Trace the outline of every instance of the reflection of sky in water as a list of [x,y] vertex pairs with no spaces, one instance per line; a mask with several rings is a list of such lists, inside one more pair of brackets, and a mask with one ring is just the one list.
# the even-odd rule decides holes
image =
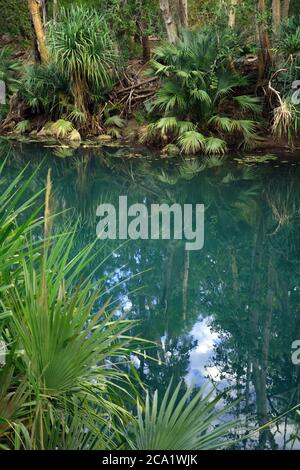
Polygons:
[[[189,352],[189,365],[184,379],[188,387],[201,387],[206,385],[205,389],[208,392],[211,386],[216,387],[215,394],[227,389],[227,395],[234,399],[236,398],[236,391],[234,387],[234,377],[222,371],[222,377],[220,369],[214,363],[214,357],[216,348],[222,340],[221,335],[213,329],[210,325],[213,318],[209,317],[204,318],[200,316],[189,333],[190,337],[198,344]],[[272,432],[279,449],[294,449],[300,450],[300,442],[287,442],[285,436],[290,436],[297,432],[296,426],[288,421],[286,425],[282,422],[272,427]],[[111,293],[117,286],[126,285],[126,280],[131,277],[131,273],[124,266],[120,269],[116,269],[113,275],[109,275],[107,284],[106,293]],[[119,291],[119,296],[111,303],[120,307],[115,311],[116,316],[121,316],[125,314],[129,314],[134,306],[130,298],[130,292],[121,294]],[[163,355],[157,358],[157,365],[168,364],[171,357],[180,353],[176,349],[169,352],[170,338],[167,332],[160,339],[160,344]],[[258,425],[254,415],[248,421],[248,425],[240,430],[242,436],[245,432],[246,427],[250,431],[255,431]],[[251,437],[250,441],[246,443],[246,448],[255,448],[258,444],[259,433],[255,432]],[[130,357],[132,365],[139,371],[141,364],[139,355],[132,353]],[[220,420],[225,421],[235,418],[233,408],[233,414],[229,410]],[[250,385],[250,395],[255,404],[255,392],[253,382]],[[144,364],[143,373],[147,376],[149,369],[147,361]],[[222,398],[217,407],[220,409],[228,403]],[[177,346],[181,345],[180,339],[177,338]],[[139,352],[143,354],[143,346]],[[152,298],[153,305],[157,302]],[[245,420],[241,421],[245,426]]]
[[191,332],[191,336],[197,341],[197,345],[190,354],[190,360],[189,369],[185,379],[188,386],[195,386],[199,387],[211,379],[217,382],[221,382],[219,371],[216,366],[210,365],[212,357],[213,359],[214,348],[219,339],[218,333],[212,331],[209,325],[210,319],[206,318],[196,322]]

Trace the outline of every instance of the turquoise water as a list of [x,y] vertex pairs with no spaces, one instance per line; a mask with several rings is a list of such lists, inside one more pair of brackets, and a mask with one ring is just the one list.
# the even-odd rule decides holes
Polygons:
[[[147,152],[116,148],[79,150],[44,148],[34,145],[2,145],[1,158],[10,155],[0,184],[5,185],[29,162],[29,171],[41,165],[28,190],[35,193],[44,186],[48,168],[52,169],[53,193],[53,212],[67,211],[56,219],[54,227],[57,231],[67,227],[68,222],[78,225],[75,250],[96,239],[96,208],[100,203],[108,202],[117,206],[119,195],[128,195],[128,204],[143,203],[149,206],[154,203],[205,204],[205,244],[201,251],[186,251],[184,240],[96,241],[97,257],[91,271],[99,262],[98,275],[105,275],[104,287],[107,296],[111,296],[118,310],[139,321],[135,333],[154,342],[155,346],[148,352],[155,360],[149,360],[146,355],[132,356],[132,363],[150,389],[164,390],[172,377],[176,382],[181,379],[194,386],[212,386],[224,393],[224,402],[240,399],[230,415],[242,418],[249,430],[277,417],[300,402],[300,365],[292,363],[292,342],[300,339],[300,159],[286,155],[258,163],[251,158],[242,164],[239,157],[203,160],[169,161],[147,156]],[[265,429],[237,444],[237,448],[299,448],[299,415],[294,411],[282,418],[270,429]],[[145,351],[142,343],[139,351]]]

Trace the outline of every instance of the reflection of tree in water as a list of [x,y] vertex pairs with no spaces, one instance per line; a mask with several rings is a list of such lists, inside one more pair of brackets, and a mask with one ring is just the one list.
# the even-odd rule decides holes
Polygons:
[[[206,239],[204,249],[199,252],[186,252],[182,241],[130,241],[118,249],[112,257],[108,255],[121,244],[117,241],[96,245],[97,255],[88,269],[92,270],[102,263],[98,273],[109,275],[104,285],[108,289],[117,284],[111,295],[119,297],[121,305],[129,304],[131,317],[140,320],[135,333],[154,342],[156,346],[147,352],[155,361],[140,354],[138,366],[143,379],[150,387],[164,389],[172,376],[176,380],[185,376],[189,366],[190,353],[196,345],[191,330],[201,315],[210,319],[211,327],[219,336],[212,361],[227,384],[234,387],[228,393],[228,400],[240,395],[241,400],[234,413],[240,416],[256,414],[259,425],[263,424],[300,402],[299,369],[291,364],[291,342],[300,337],[299,276],[300,240],[298,235],[300,198],[299,172],[295,167],[279,168],[224,165],[218,158],[201,162],[192,159],[179,165],[145,160],[124,161],[121,155],[94,157],[77,151],[72,158],[58,161],[50,155],[45,166],[31,184],[33,193],[44,184],[48,165],[52,166],[55,207],[56,212],[73,207],[73,212],[63,214],[56,222],[57,229],[66,225],[68,219],[79,221],[79,231],[76,241],[78,249],[95,238],[96,208],[100,202],[111,202],[117,205],[119,195],[127,194],[129,204],[137,202],[152,203],[204,203],[206,207],[205,226]],[[275,447],[281,431],[281,447],[286,447],[293,416],[289,416],[275,428],[262,430],[257,441],[250,438],[242,445],[262,448]],[[10,169],[17,171],[25,162],[19,150],[10,160]],[[38,153],[32,163],[35,167],[41,159]]]
[[[262,186],[252,213],[245,217],[245,207],[240,218],[250,222],[245,226],[241,226],[241,232],[228,234],[220,229],[218,233],[226,237],[220,241],[224,253],[223,257],[213,254],[217,265],[213,268],[221,274],[217,283],[215,279],[209,288],[215,298],[211,310],[214,315],[214,328],[229,333],[216,348],[215,362],[224,373],[235,377],[237,394],[245,398],[239,407],[239,412],[248,414],[251,409],[251,405],[255,399],[258,422],[261,426],[299,402],[299,372],[291,363],[291,344],[296,335],[300,333],[300,321],[298,283],[299,275],[299,239],[295,238],[298,227],[299,190],[293,183],[293,191],[289,186],[289,174],[281,174],[281,184],[278,179],[268,182],[267,187]],[[268,428],[259,433],[259,448],[276,447],[274,435]],[[284,223],[274,232],[274,227],[278,222],[273,215],[282,212],[282,206],[285,211]],[[287,437],[283,428],[283,446]],[[288,427],[288,417],[283,426]]]

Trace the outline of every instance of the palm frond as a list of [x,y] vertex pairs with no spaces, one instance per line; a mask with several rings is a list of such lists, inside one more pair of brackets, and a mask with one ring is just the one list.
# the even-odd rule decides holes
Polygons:
[[186,154],[194,154],[204,149],[205,147],[205,139],[204,135],[196,131],[187,131],[180,136],[178,140],[183,152]]
[[256,114],[260,113],[262,110],[262,103],[260,98],[258,97],[246,95],[242,95],[234,97],[233,96],[233,100],[237,102],[243,111],[250,111]]
[[117,115],[115,115],[108,117],[105,121],[105,126],[113,126],[119,128],[123,128],[125,125],[125,120],[121,118],[121,117]]
[[192,398],[188,389],[180,398],[180,390],[182,385],[179,383],[172,395],[170,384],[161,402],[159,402],[158,391],[155,392],[152,401],[148,392],[145,403],[138,402],[138,417],[137,422],[134,428],[134,433],[131,441],[129,442],[132,449],[147,450],[195,450],[218,449],[228,446],[228,438],[226,443],[224,438],[228,436],[230,430],[234,427],[235,423],[231,422],[222,424],[217,420],[230,408],[227,407],[221,411],[216,411],[217,404],[221,401],[222,395],[214,399],[212,391],[205,396],[201,390]]
[[224,140],[214,137],[209,137],[205,139],[204,149],[206,154],[213,155],[222,155],[226,152],[227,148],[226,142]]

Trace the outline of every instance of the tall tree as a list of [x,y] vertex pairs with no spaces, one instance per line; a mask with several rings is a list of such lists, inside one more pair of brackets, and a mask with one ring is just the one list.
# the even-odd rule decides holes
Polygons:
[[48,8],[47,0],[41,0],[41,4],[42,16],[43,22],[44,28],[47,21],[47,6]]
[[258,12],[259,14],[257,27],[260,45],[259,58],[259,81],[266,76],[267,71],[271,63],[271,51],[270,40],[266,20],[267,11],[266,6],[266,0],[258,0]]
[[280,25],[281,19],[281,0],[272,0],[272,16],[273,32],[275,33],[277,32]]
[[186,28],[187,26],[188,28],[188,0],[179,0],[179,17],[181,26]]
[[282,13],[282,17],[283,19],[288,17],[289,16],[290,0],[283,0]]
[[56,22],[57,18],[58,4],[58,0],[53,0],[53,21]]
[[168,37],[168,38],[171,43],[175,43],[178,37],[177,26],[173,15],[172,12],[171,4],[171,0],[160,0],[160,7],[165,24]]
[[233,28],[235,27],[236,19],[236,7],[238,4],[239,0],[230,0],[229,11],[228,21],[228,25],[229,27]]
[[42,63],[47,63],[49,58],[45,35],[41,13],[41,0],[28,0],[28,5],[36,37],[38,47]]

